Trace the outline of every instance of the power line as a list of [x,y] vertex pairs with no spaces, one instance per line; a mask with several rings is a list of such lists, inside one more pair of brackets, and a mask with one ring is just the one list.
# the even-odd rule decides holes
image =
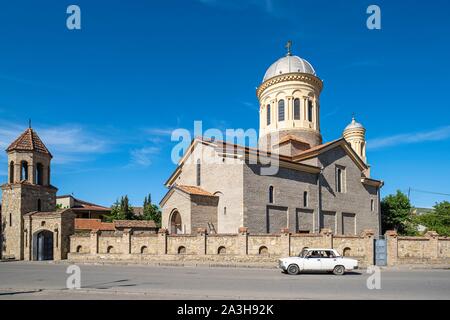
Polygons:
[[417,192],[422,193],[433,194],[437,195],[450,196],[450,194],[437,192],[429,191],[427,191],[416,189],[411,188],[408,190]]

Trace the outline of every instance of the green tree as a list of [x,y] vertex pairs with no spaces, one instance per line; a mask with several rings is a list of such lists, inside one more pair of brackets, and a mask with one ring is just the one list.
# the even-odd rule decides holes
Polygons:
[[120,201],[118,200],[115,202],[111,208],[111,213],[108,215],[104,217],[107,222],[111,222],[115,220],[131,220],[135,219],[133,208],[130,204],[129,200],[127,195],[121,197]]
[[450,202],[445,201],[435,204],[433,212],[432,212],[418,216],[416,218],[417,223],[423,225],[429,230],[436,231],[439,235],[444,236],[450,236]]
[[411,215],[411,206],[410,202],[408,198],[405,194],[398,190],[395,195],[389,195],[384,198],[381,202],[381,213],[382,227],[383,233],[388,230],[397,230],[398,234],[403,235],[413,235],[417,234],[417,230],[414,222]]
[[149,195],[145,197],[143,205],[143,214],[142,219],[145,220],[153,220],[158,228],[161,226],[161,212],[158,206],[154,204],[152,204],[151,195],[150,193]]

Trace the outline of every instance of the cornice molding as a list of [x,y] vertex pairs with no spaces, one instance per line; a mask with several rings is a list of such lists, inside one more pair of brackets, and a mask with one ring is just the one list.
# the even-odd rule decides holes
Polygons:
[[256,90],[256,94],[259,99],[263,91],[269,87],[275,84],[288,81],[303,81],[318,87],[321,93],[323,86],[323,82],[317,77],[313,75],[304,73],[286,73],[269,79],[261,84]]

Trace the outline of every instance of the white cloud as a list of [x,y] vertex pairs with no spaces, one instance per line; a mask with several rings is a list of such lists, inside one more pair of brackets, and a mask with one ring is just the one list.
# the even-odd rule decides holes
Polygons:
[[147,167],[148,166],[152,163],[151,160],[152,156],[153,156],[160,153],[160,149],[157,147],[149,146],[151,147],[145,147],[138,149],[136,149],[131,151],[131,161],[130,165],[135,165]]
[[433,130],[425,132],[421,132],[402,134],[395,135],[388,137],[378,138],[367,141],[367,148],[372,150],[395,146],[399,145],[419,143],[431,141],[440,141],[445,140],[450,138],[450,126],[444,126],[446,127],[437,128]]
[[[86,161],[93,155],[108,152],[110,147],[110,142],[103,138],[98,137],[97,135],[78,125],[69,124],[50,127],[40,127],[34,128],[54,157],[54,163],[64,164],[69,163]],[[24,126],[12,123],[1,122],[0,125],[0,148],[6,149],[24,130]]]
[[172,132],[176,129],[166,128],[147,128],[149,129],[145,129],[144,132],[150,135],[155,136],[171,136]]

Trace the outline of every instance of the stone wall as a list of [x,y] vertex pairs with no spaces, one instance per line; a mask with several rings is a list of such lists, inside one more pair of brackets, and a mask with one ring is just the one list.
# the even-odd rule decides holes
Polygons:
[[[133,235],[130,229],[126,229],[122,232],[91,231],[91,233],[75,234],[70,237],[70,250],[69,259],[82,262],[104,260],[115,261],[187,261],[225,263],[237,262],[256,263],[276,263],[276,258],[297,255],[305,248],[334,248],[342,255],[357,259],[362,267],[372,265],[374,261],[374,234],[372,230],[366,230],[358,236],[334,236],[330,229],[325,229],[319,234],[290,234],[287,228],[281,230],[279,234],[250,234],[247,228],[239,228],[239,232],[235,234],[216,234],[208,235],[205,229],[198,229],[197,235],[169,235],[165,229],[161,229],[158,234],[142,233]],[[429,232],[423,237],[398,237],[394,231],[388,231],[386,235],[388,250],[388,266],[409,263],[450,263],[450,239],[437,236],[435,232]]]
[[439,237],[437,233],[433,231],[429,231],[422,237],[408,237],[398,236],[395,231],[388,231],[386,234],[388,249],[388,265],[423,263],[430,264],[440,263],[449,264],[450,262],[450,238],[443,237]]

